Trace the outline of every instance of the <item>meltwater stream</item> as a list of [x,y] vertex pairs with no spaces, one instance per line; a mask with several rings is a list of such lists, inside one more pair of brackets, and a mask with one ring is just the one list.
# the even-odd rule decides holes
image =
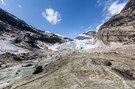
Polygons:
[[[55,60],[55,57],[53,56],[47,55],[49,56],[41,58],[34,60],[24,61],[21,63],[12,64],[8,65],[11,66],[6,68],[0,69],[0,89],[1,89],[12,84],[13,83],[17,80],[21,78],[22,78],[32,75],[33,71],[34,73],[35,67],[41,65],[39,66],[44,66],[49,63],[50,63]],[[29,64],[32,66],[25,66]]]

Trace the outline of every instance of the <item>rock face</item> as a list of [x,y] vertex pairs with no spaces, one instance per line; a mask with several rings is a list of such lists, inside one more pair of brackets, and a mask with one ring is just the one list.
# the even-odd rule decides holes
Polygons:
[[[4,45],[2,43],[6,43],[6,41],[8,45],[5,47],[6,49],[6,47],[11,48],[10,46],[13,45],[11,46],[16,46],[24,49],[33,50],[43,48],[40,46],[44,46],[42,47],[46,48],[46,44],[50,44],[61,43],[65,42],[69,40],[72,40],[70,39],[65,37],[61,37],[52,33],[38,30],[39,29],[34,28],[18,18],[11,14],[7,12],[2,9],[0,9],[0,42],[1,44],[0,45]],[[6,51],[9,50],[8,48]],[[14,50],[15,48],[15,47],[13,48]],[[11,45],[9,46],[10,43]],[[4,51],[4,47],[3,49]],[[0,48],[1,49],[3,48]]]
[[75,39],[81,40],[90,39],[94,38],[96,34],[96,31],[89,31],[81,34],[77,37]]
[[134,43],[135,41],[135,0],[129,0],[127,4],[123,10],[122,10],[120,14],[114,16],[108,21],[101,26],[96,36],[96,40],[100,40],[104,42],[106,44],[110,43],[111,42],[129,43]]

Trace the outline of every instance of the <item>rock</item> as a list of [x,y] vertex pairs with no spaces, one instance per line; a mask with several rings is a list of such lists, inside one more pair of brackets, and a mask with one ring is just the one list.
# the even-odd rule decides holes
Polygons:
[[94,38],[96,34],[96,31],[89,31],[81,34],[77,37],[75,39],[81,40],[90,39]]
[[0,67],[2,64],[2,62],[0,62]]
[[22,70],[19,70],[15,73],[18,74],[20,74],[18,73]]
[[21,58],[14,54],[13,54],[6,52],[8,53],[0,54],[0,61],[5,64],[8,63],[12,63],[16,61],[21,61],[22,59]]
[[24,65],[21,67],[29,67],[33,65],[31,64],[26,64],[28,65]]
[[124,70],[123,68],[123,70],[116,68],[113,69],[113,70],[124,78],[124,79],[129,80],[135,80],[134,73],[132,70]]
[[43,67],[42,66],[38,66],[35,68],[35,72],[34,70],[33,74],[37,74],[42,72],[43,71]]
[[109,61],[105,61],[105,65],[107,66],[111,66],[113,64]]
[[120,14],[114,16],[101,26],[99,30],[96,35],[95,39],[96,41],[101,40],[103,43],[108,44],[111,42],[117,42],[125,44],[124,43],[128,44],[127,43],[131,44],[135,43],[135,1],[133,0],[129,0],[127,4],[124,9],[120,12]]

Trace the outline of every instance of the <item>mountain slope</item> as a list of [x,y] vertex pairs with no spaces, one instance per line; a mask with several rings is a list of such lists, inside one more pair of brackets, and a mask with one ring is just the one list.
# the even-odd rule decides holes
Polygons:
[[89,32],[85,32],[81,34],[77,37],[74,39],[82,40],[89,39],[93,39],[95,37],[96,33],[96,31],[87,31]]
[[120,14],[114,16],[108,21],[102,25],[97,33],[96,38],[96,40],[100,40],[104,42],[106,44],[110,43],[111,42],[117,42],[126,44],[129,43],[134,43],[135,41],[135,0],[129,0],[125,7],[120,13]]
[[[4,42],[2,41],[7,42],[7,49],[5,46],[5,51],[4,51],[4,47],[1,51],[5,52],[13,52],[13,54],[16,50],[13,50],[17,48],[17,50],[24,49],[25,50],[34,50],[42,48],[46,48],[47,49],[46,45],[50,44],[49,45],[57,43],[61,43],[65,42],[69,40],[71,40],[71,39],[64,37],[59,36],[52,33],[47,32],[38,30],[39,29],[34,28],[26,23],[15,16],[11,14],[0,8],[0,45],[5,45],[1,43]],[[11,49],[10,48],[14,47],[15,48]],[[12,44],[12,47],[11,46]]]

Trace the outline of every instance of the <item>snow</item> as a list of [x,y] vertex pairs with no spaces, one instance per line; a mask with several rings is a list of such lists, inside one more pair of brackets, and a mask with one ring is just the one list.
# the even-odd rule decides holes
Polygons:
[[54,34],[60,37],[64,38],[66,37],[60,34],[56,33]]
[[89,39],[90,36],[85,34],[81,34],[78,36],[88,37]]
[[16,54],[23,53],[27,53],[29,51],[27,50],[16,46],[10,42],[10,39],[3,38],[5,39],[2,40],[1,38],[0,43],[0,54],[2,54],[8,52]]
[[85,50],[97,47],[97,46],[93,44],[93,39],[81,40],[77,40],[75,39],[74,41],[70,41],[62,44],[57,45],[59,44],[55,45],[54,45],[48,48],[54,51],[63,50],[75,50],[76,49],[81,50]]

